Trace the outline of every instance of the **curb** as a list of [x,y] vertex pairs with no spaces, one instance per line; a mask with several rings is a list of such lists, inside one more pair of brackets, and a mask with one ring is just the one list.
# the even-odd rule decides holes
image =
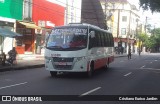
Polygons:
[[[34,65],[20,66],[15,66],[17,65],[13,66],[12,66],[0,68],[0,72],[10,71],[19,70],[29,69],[32,68],[33,69],[34,68],[38,68],[45,67],[45,64],[37,64],[39,65]],[[122,55],[118,56],[115,56],[115,58],[124,57],[128,56],[126,55]]]
[[127,55],[122,55],[118,56],[115,56],[115,58],[122,57],[127,57]]
[[38,64],[40,65],[35,65],[21,66],[13,66],[7,67],[0,69],[0,72],[10,71],[19,70],[27,69],[32,68],[32,69],[35,68],[40,68],[46,66],[43,64]]

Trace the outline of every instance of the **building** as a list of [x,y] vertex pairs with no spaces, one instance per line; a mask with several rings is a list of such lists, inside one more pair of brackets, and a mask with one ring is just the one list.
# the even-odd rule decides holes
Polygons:
[[66,0],[66,13],[65,20],[65,24],[74,23],[80,23],[81,21],[81,8],[82,0]]
[[[3,28],[16,32],[16,20],[22,20],[23,6],[23,0],[19,0],[15,1],[11,0],[0,0],[0,9],[1,7],[0,14],[0,27]],[[0,35],[0,53],[5,52],[6,55],[10,49],[11,51],[12,47],[16,46],[15,45],[15,39],[13,38],[8,37],[4,37]]]
[[128,48],[130,47],[133,53],[134,51],[138,49],[137,48],[135,45],[136,40],[137,36],[137,31],[136,33],[137,25],[138,21],[140,17],[139,15],[139,11],[136,7],[136,6],[131,4],[126,0],[100,0],[103,10],[106,15],[106,23],[109,28],[109,32],[110,30],[113,34],[114,38],[114,46],[117,47],[118,51],[122,51],[128,53]]
[[62,5],[58,5],[60,4],[47,0],[33,0],[32,13],[32,21],[37,25],[42,28],[41,29],[37,29],[36,31],[36,35],[34,43],[35,43],[35,53],[43,53],[44,51],[44,49],[42,48],[40,52],[40,47],[44,47],[45,43],[45,40],[48,35],[55,26],[60,26],[66,24],[64,23],[65,21],[65,7]]
[[18,33],[22,35],[21,37],[9,38],[11,37],[4,37],[0,36],[0,50],[6,53],[7,54],[9,50],[13,47],[15,47],[19,55],[20,54],[34,54],[36,53],[41,54],[41,50],[44,45],[45,41],[45,38],[50,31],[51,33],[51,29],[56,26],[64,25],[65,11],[65,7],[55,3],[53,3],[48,0],[15,0],[17,1],[9,0],[0,0],[0,8],[4,11],[0,11],[0,27],[9,29],[10,30]]

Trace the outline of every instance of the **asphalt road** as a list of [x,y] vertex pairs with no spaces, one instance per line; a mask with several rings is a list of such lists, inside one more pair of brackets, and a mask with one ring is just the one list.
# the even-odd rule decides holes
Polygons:
[[[0,73],[0,95],[74,95],[82,97],[84,96],[91,95],[120,95],[118,96],[127,95],[125,96],[134,95],[160,95],[160,54],[151,54],[147,55],[142,55],[140,56],[134,55],[131,60],[129,60],[125,57],[116,58],[114,62],[111,65],[110,63],[110,67],[107,71],[102,69],[98,71],[95,72],[93,77],[91,78],[87,78],[82,74],[69,74],[61,75],[60,74],[58,78],[52,78],[49,73],[48,71],[47,71],[43,68],[31,69],[3,72]],[[118,101],[114,102],[110,101],[83,101],[79,102],[73,101],[63,101],[57,102],[59,101],[54,101],[54,103],[52,102],[40,102],[38,103],[45,104],[43,103],[49,104],[47,103],[54,104],[86,104],[90,103],[95,104],[111,104],[109,103],[116,104],[126,104],[130,103],[137,104],[153,104],[153,101],[132,101],[134,102],[126,101]],[[155,103],[159,104],[160,102],[156,101]],[[15,104],[17,103],[15,102],[10,103],[10,104],[14,103]],[[94,96],[97,97],[103,97],[101,96]]]

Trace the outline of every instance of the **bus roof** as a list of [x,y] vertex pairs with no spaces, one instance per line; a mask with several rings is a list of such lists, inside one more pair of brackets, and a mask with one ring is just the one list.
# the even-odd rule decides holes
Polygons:
[[67,27],[71,27],[78,26],[76,27],[80,26],[78,27],[84,27],[82,26],[92,28],[98,30],[100,30],[105,32],[112,33],[99,27],[91,24],[85,23],[69,23],[69,24],[62,26],[58,26],[54,28]]

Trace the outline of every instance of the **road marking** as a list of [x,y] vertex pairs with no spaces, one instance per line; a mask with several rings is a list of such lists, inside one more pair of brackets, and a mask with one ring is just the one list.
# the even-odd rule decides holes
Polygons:
[[12,85],[1,87],[0,86],[0,90],[3,89],[16,86],[22,85],[28,83],[26,82],[22,83],[20,83]]
[[157,61],[159,60],[155,60],[153,61]]
[[124,75],[125,77],[133,73],[131,72],[129,73],[128,73]]
[[160,71],[160,69],[150,68],[145,68],[142,70],[156,70]]
[[140,68],[141,69],[145,67],[145,66],[145,65]]
[[96,91],[100,89],[101,89],[101,87],[97,87],[97,88],[91,90],[87,92],[80,95],[80,97],[87,95]]
[[150,63],[152,63],[151,61]]

